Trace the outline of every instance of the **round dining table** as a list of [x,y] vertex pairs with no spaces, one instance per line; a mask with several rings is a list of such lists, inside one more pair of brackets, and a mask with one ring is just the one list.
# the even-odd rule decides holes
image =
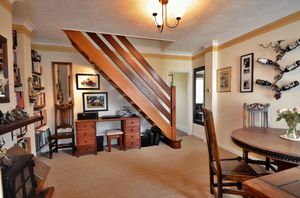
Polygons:
[[231,132],[231,138],[234,143],[241,148],[246,151],[255,153],[264,156],[268,157],[274,160],[295,164],[300,164],[300,142],[288,140],[279,137],[284,134],[285,134],[286,130],[285,129],[265,128],[241,128],[235,130]]

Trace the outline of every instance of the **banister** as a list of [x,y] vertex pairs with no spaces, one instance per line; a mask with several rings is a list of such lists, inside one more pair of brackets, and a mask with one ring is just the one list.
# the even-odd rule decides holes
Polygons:
[[103,36],[110,44],[121,56],[136,72],[145,82],[159,97],[168,107],[170,110],[171,106],[171,102],[153,82],[138,65],[128,54],[117,42],[111,35],[106,34],[102,34]]
[[97,34],[93,33],[87,32],[87,34],[102,50],[122,71],[134,84],[147,98],[168,120],[171,120],[171,115],[162,105],[157,99],[156,96],[151,89],[143,85],[142,81],[139,80],[114,53],[102,40]]
[[166,92],[170,97],[171,95],[171,91],[169,87],[165,82],[155,71],[145,59],[137,50],[128,40],[126,37],[122,36],[117,36],[117,37],[123,44],[131,53],[140,63],[149,73],[156,81]]

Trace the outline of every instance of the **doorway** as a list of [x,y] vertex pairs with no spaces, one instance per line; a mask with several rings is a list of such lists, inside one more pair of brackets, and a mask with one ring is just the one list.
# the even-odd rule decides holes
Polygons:
[[205,102],[205,67],[203,66],[194,69],[194,86],[193,101],[194,105],[193,112],[193,121],[195,124],[204,125],[203,110],[203,109]]
[[189,75],[188,73],[176,72],[170,72],[168,76],[169,85],[172,85],[176,87],[176,127],[178,135],[179,136],[189,134],[189,103],[189,90],[188,92]]

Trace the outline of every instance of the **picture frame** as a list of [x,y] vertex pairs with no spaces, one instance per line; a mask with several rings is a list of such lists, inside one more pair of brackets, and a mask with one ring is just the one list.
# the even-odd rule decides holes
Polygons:
[[100,88],[100,75],[98,74],[85,74],[77,73],[76,76],[76,86],[77,90],[99,90]]
[[217,72],[217,92],[231,92],[231,67],[225,67],[227,68],[218,69]]
[[8,74],[8,68],[7,49],[7,39],[4,37],[0,35],[0,103],[9,103],[10,101],[9,93]]
[[240,57],[240,92],[242,93],[253,92],[253,63],[254,55],[253,53],[249,53]]
[[83,111],[86,112],[104,111],[108,111],[108,96],[107,92],[86,92],[82,94],[83,98]]

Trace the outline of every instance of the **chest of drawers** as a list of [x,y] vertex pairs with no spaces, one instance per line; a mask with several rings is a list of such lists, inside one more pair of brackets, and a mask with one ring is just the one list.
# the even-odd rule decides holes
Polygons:
[[124,120],[122,123],[122,129],[124,133],[124,142],[125,150],[131,148],[140,148],[141,146],[140,127],[140,118],[136,117],[137,118],[132,118]]
[[96,122],[76,122],[76,133],[77,147],[76,156],[79,156],[85,154],[93,153],[97,154],[96,134]]

